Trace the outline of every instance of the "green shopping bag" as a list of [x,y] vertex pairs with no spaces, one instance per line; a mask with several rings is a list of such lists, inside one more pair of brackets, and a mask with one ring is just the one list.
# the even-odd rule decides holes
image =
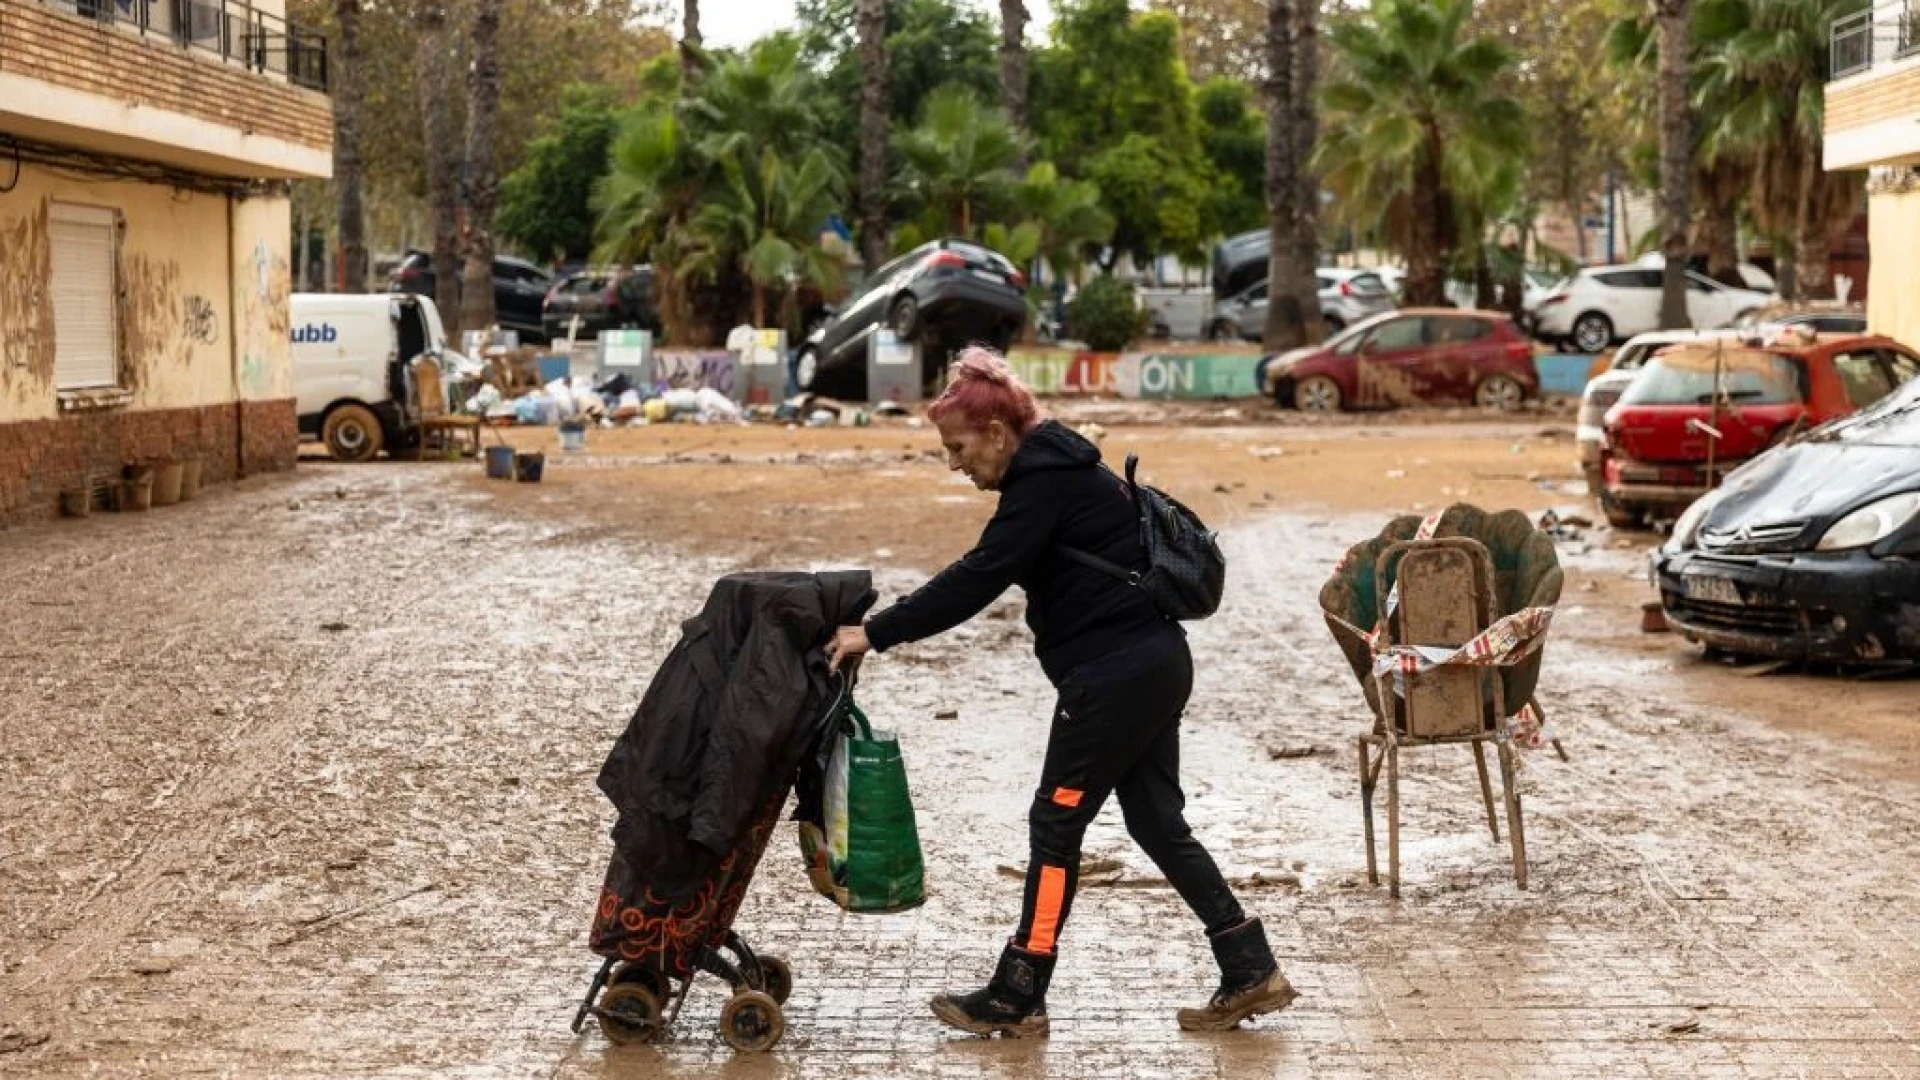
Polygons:
[[824,797],[825,835],[807,822],[800,825],[800,842],[814,888],[847,910],[863,912],[897,911],[919,905],[925,900],[924,865],[899,742],[891,732],[874,732],[864,712],[850,702],[832,737],[835,741],[826,772]]

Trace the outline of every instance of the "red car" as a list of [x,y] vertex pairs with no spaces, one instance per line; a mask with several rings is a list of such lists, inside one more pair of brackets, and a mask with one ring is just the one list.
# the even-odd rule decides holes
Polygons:
[[1605,456],[1602,506],[1610,522],[1620,527],[1640,526],[1648,516],[1673,517],[1732,469],[1796,433],[1870,405],[1920,373],[1920,357],[1885,337],[1788,335],[1769,345],[1729,340],[1669,346],[1649,359],[1604,419]]
[[1408,309],[1382,314],[1351,326],[1319,346],[1295,350],[1262,361],[1257,375],[1264,389],[1280,403],[1311,412],[1333,412],[1344,408],[1383,407],[1439,401],[1470,401],[1486,407],[1510,408],[1539,393],[1532,346],[1504,313],[1449,309]]

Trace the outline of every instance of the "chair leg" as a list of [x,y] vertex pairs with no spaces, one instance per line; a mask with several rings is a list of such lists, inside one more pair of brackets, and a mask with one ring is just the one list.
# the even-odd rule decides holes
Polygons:
[[1521,800],[1517,787],[1512,745],[1502,740],[1498,745],[1498,750],[1513,858],[1514,870],[1517,886],[1522,890],[1527,889],[1527,872]]
[[1489,773],[1484,753],[1484,742],[1475,741],[1471,744],[1473,752],[1484,808],[1493,841],[1497,844],[1501,838],[1491,788]]
[[1388,789],[1388,844],[1389,886],[1390,896],[1396,899],[1400,896],[1399,820],[1398,761],[1398,745],[1390,738],[1385,749]]
[[1373,816],[1373,799],[1375,787],[1375,775],[1369,768],[1368,744],[1365,738],[1356,738],[1359,763],[1359,775],[1368,879],[1370,884],[1378,886],[1379,882],[1376,857]]

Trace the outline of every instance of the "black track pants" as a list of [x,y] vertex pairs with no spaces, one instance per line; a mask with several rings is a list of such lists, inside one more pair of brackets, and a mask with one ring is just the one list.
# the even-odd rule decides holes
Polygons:
[[1084,832],[1111,793],[1117,795],[1129,833],[1209,930],[1232,925],[1243,917],[1242,909],[1209,853],[1192,835],[1183,815],[1185,797],[1179,784],[1179,722],[1192,688],[1192,658],[1183,635],[1170,626],[1165,634],[1072,670],[1061,682],[1039,787],[1030,812],[1030,854],[1021,922],[1013,944],[1031,952],[1052,954],[1075,895]]

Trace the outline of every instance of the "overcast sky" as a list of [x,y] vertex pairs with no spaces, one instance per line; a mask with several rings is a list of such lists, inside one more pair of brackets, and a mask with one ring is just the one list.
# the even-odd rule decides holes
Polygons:
[[[790,26],[794,16],[794,0],[700,0],[701,35],[708,44],[725,47],[742,46],[774,30]],[[1027,0],[1030,23],[1027,35],[1030,42],[1038,43],[1044,40],[1051,17],[1050,0]],[[998,3],[984,4],[976,2],[971,5],[987,9],[998,25]],[[677,33],[679,26],[677,9],[672,29]]]

